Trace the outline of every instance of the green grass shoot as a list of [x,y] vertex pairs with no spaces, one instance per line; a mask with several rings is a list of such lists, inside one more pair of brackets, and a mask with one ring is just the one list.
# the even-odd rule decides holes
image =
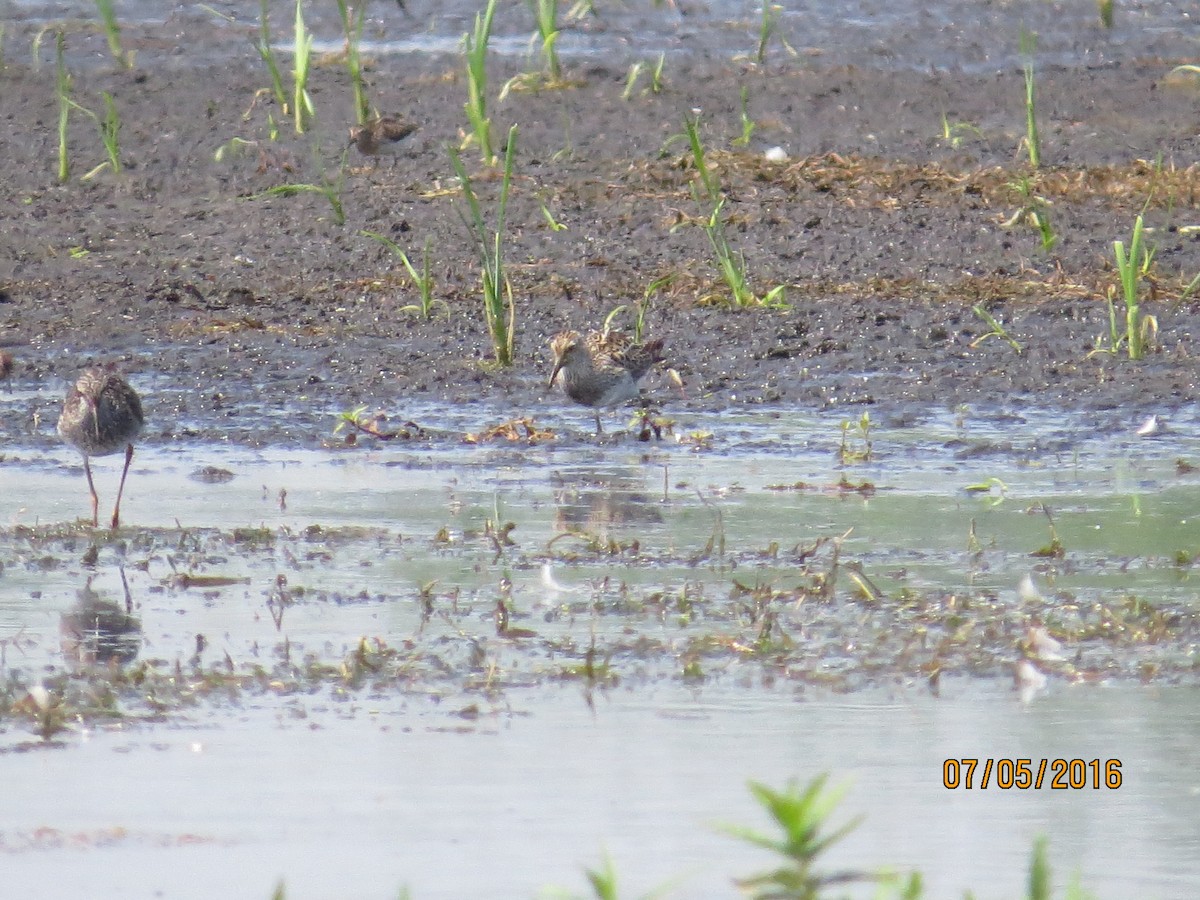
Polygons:
[[489,166],[496,165],[496,157],[493,151],[491,135],[491,122],[487,114],[487,76],[486,65],[488,46],[496,4],[496,0],[489,0],[485,10],[476,14],[473,33],[464,34],[464,44],[467,69],[468,97],[465,109],[472,133],[460,148],[464,150],[472,137],[479,146],[483,163]]
[[762,297],[757,296],[750,286],[743,254],[733,249],[726,235],[722,213],[726,199],[718,179],[708,164],[704,148],[700,138],[698,116],[685,119],[686,136],[691,148],[694,163],[703,192],[693,189],[698,201],[707,207],[707,215],[703,226],[709,239],[718,269],[731,294],[731,305],[735,307],[764,306],[783,308],[785,285],[778,285]]
[[105,108],[105,113],[103,118],[72,99],[68,100],[70,107],[85,114],[96,123],[104,149],[108,158],[81,177],[81,181],[91,180],[106,168],[119,175],[123,168],[120,159],[119,133],[121,126],[119,115],[113,98],[108,92],[101,92]]
[[479,201],[458,152],[451,148],[450,152],[452,163],[461,183],[463,195],[470,214],[463,219],[475,238],[481,266],[485,317],[497,364],[506,367],[512,365],[514,359],[515,309],[511,285],[505,273],[503,261],[503,238],[517,136],[517,126],[513,125],[509,130],[505,153],[502,186],[496,209],[496,225],[490,232],[485,223]]
[[346,0],[337,0],[339,14],[346,42],[345,64],[352,83],[356,123],[362,125],[370,116],[370,106],[367,97],[363,77],[360,48],[367,6],[366,0],[360,0],[352,16]]
[[1107,29],[1111,29],[1114,24],[1114,0],[1096,0],[1099,15],[1102,26]]
[[1025,90],[1026,134],[1025,140],[1029,156],[1030,163],[1033,168],[1038,168],[1041,163],[1041,151],[1036,119],[1035,88],[1035,76],[1033,59],[1036,48],[1036,34],[1022,29],[1020,39],[1020,52],[1025,59],[1023,67]]
[[345,182],[347,149],[343,151],[337,174],[334,178],[325,177],[321,184],[304,183],[279,185],[250,196],[248,199],[260,199],[268,197],[288,197],[308,193],[323,196],[329,202],[335,223],[340,226],[345,224],[346,218],[341,196]]
[[732,144],[748,148],[753,133],[756,128],[756,124],[748,114],[748,87],[743,85],[740,89],[740,116],[742,132],[740,136],[732,140]]
[[[626,78],[626,84],[621,96],[622,100],[628,101],[632,95],[637,83],[647,64],[643,61],[638,61],[630,65]],[[642,94],[652,93],[656,94],[661,93],[663,86],[662,73],[665,62],[665,53],[661,53],[654,67],[651,71],[651,78],[650,85],[642,90]]]
[[972,135],[976,137],[982,137],[982,132],[978,127],[966,122],[951,122],[944,111],[941,114],[942,140],[949,144],[952,148],[957,149],[961,146],[967,136]]
[[288,115],[289,101],[283,83],[283,79],[271,45],[271,38],[269,20],[268,0],[260,0],[260,24],[258,40],[255,46],[268,70],[272,82],[271,91],[283,115]]
[[71,87],[71,77],[65,65],[65,33],[60,29],[55,35],[56,57],[56,87],[59,109],[58,133],[59,143],[58,162],[58,183],[66,183],[70,177],[70,170],[68,144],[69,116],[72,101],[70,97]]
[[313,36],[306,29],[302,8],[304,0],[296,0],[296,9],[293,42],[294,63],[293,72],[294,81],[293,110],[296,133],[301,134],[306,132],[309,123],[315,115],[315,110],[307,88],[308,75],[310,70]]
[[972,341],[970,345],[973,349],[990,337],[996,337],[1006,341],[1019,356],[1023,351],[1022,345],[1014,338],[1010,334],[998,320],[994,317],[979,303],[973,306],[974,314],[987,324],[991,330]]
[[1019,221],[1024,221],[1034,226],[1039,233],[1043,251],[1050,251],[1057,243],[1058,237],[1053,228],[1049,212],[1049,201],[1034,192],[1033,183],[1029,177],[1022,176],[1008,185],[1022,197],[1022,207],[1001,225],[1006,228],[1013,228]]
[[101,92],[105,108],[105,114],[99,125],[102,142],[105,148],[111,170],[115,173],[119,173],[123,170],[120,158],[119,134],[121,126],[119,115],[113,98],[108,92]]
[[403,249],[387,237],[379,233],[363,229],[360,234],[377,241],[389,249],[400,259],[412,282],[419,292],[419,303],[406,305],[399,310],[404,313],[415,313],[425,320],[432,319],[434,307],[439,304],[449,313],[449,307],[445,300],[433,298],[433,282],[431,266],[430,242],[427,238],[424,247],[422,268],[419,273]]
[[622,101],[628,101],[632,95],[638,80],[645,66],[644,62],[640,61],[636,61],[630,65],[626,78],[626,82],[625,87],[621,95]]
[[779,13],[782,11],[782,7],[767,0],[762,0],[759,35],[759,39],[756,54],[756,59],[759,66],[765,65],[769,43],[772,36],[777,31]]
[[662,75],[665,63],[665,53],[661,53],[652,73],[650,93],[657,94],[662,92],[664,84]]
[[560,33],[557,27],[558,11],[558,0],[527,0],[535,18],[540,39],[545,73],[550,82],[557,82],[561,81],[561,66],[556,47],[558,37]]
[[120,27],[117,20],[112,0],[93,0],[99,13],[110,53],[121,68],[126,70],[132,68],[133,62],[133,54],[123,50],[120,37]]
[[[1143,236],[1144,218],[1140,215],[1136,218],[1128,251],[1123,241],[1115,239],[1113,246],[1125,307],[1125,325],[1123,338],[1126,342],[1129,357],[1134,360],[1143,358],[1145,341],[1149,333],[1157,330],[1157,322],[1152,316],[1142,317],[1140,310],[1140,280],[1148,275],[1153,263],[1155,250],[1146,248]],[[1110,321],[1115,321],[1115,316],[1111,315],[1112,305],[1110,297]],[[1121,338],[1113,341],[1114,352]]]

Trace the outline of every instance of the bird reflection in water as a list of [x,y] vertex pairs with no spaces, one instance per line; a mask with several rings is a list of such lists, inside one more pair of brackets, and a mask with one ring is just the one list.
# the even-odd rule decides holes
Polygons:
[[639,539],[639,527],[660,525],[663,520],[658,498],[646,493],[641,473],[605,472],[589,472],[553,473],[551,480],[554,492],[556,530],[567,534],[584,535],[604,543],[617,539],[618,531],[626,539]]
[[125,590],[125,600],[123,604],[106,599],[91,588],[91,577],[77,593],[77,603],[60,617],[60,641],[64,657],[68,663],[84,668],[99,665],[122,665],[132,662],[138,655],[142,638],[141,620],[132,614],[132,602],[123,570],[121,575]]

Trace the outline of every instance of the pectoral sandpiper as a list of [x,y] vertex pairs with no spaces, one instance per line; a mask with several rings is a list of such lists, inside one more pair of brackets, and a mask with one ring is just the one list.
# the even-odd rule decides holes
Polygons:
[[57,425],[58,435],[82,454],[91,498],[93,527],[98,525],[98,498],[90,469],[89,457],[113,454],[124,447],[125,459],[111,522],[113,529],[119,526],[119,509],[125,481],[133,455],[133,442],[143,429],[144,419],[140,396],[112,367],[92,367],[84,371],[75,384],[70,387]]
[[417,130],[418,125],[398,116],[377,116],[363,124],[349,127],[349,143],[355,146],[364,155],[375,157],[382,155],[389,155],[393,157],[393,164],[399,152],[399,143]]
[[639,396],[638,381],[654,365],[662,360],[663,341],[659,339],[639,344],[617,332],[589,332],[586,338],[572,330],[555,335],[550,344],[554,364],[549,383],[552,387],[557,379],[567,397],[577,403],[594,409],[598,435],[603,433],[600,418],[600,409],[610,408]]

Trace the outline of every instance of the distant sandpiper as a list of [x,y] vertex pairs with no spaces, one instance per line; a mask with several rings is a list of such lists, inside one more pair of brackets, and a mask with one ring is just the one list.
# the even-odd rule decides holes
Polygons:
[[69,388],[57,428],[61,437],[82,454],[92,503],[92,525],[98,526],[98,498],[90,469],[89,457],[109,455],[125,448],[125,459],[111,522],[115,530],[119,524],[119,509],[125,481],[134,452],[133,444],[143,428],[144,418],[139,394],[111,367],[93,367],[84,371],[75,384]]
[[11,376],[14,369],[14,359],[11,353],[5,350],[0,350],[0,381],[6,381],[9,392],[13,391],[12,390]]
[[363,124],[349,127],[349,143],[355,146],[364,155],[375,157],[386,155],[392,156],[393,162],[400,151],[399,143],[419,129],[416,124],[398,116],[377,116]]
[[554,364],[549,383],[552,387],[557,378],[567,397],[577,403],[594,409],[598,435],[603,433],[599,411],[639,397],[638,380],[654,365],[662,360],[663,341],[659,339],[639,344],[617,332],[590,332],[585,339],[578,332],[568,331],[555,335],[550,344]]

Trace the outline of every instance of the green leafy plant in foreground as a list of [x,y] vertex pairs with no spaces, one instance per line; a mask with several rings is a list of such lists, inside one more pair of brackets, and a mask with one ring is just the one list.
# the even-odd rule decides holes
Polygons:
[[758,782],[750,782],[749,787],[755,798],[766,810],[781,833],[779,836],[740,826],[723,826],[726,833],[777,854],[782,864],[774,870],[735,880],[739,887],[749,896],[758,900],[793,898],[797,900],[817,900],[826,888],[855,882],[880,880],[881,876],[855,871],[824,873],[817,870],[816,865],[821,855],[861,823],[862,816],[831,832],[826,832],[828,820],[848,789],[848,785],[825,789],[826,775],[820,775],[803,788],[793,783],[778,792]]
[[785,285],[778,285],[760,297],[750,287],[743,254],[733,249],[726,234],[722,214],[726,199],[716,174],[709,167],[699,133],[699,119],[694,117],[685,120],[685,130],[691,149],[702,192],[695,191],[698,200],[708,206],[708,213],[703,225],[710,242],[719,271],[731,293],[732,305],[736,307],[763,306],[779,308],[787,308],[784,299]]
[[511,285],[504,270],[503,257],[503,238],[518,126],[514,125],[509,130],[505,153],[502,186],[496,209],[496,224],[490,233],[484,221],[479,201],[458,152],[451,148],[450,153],[453,166],[461,182],[463,195],[470,214],[464,218],[476,241],[480,261],[485,317],[497,364],[501,366],[512,366],[514,356],[515,310]]

